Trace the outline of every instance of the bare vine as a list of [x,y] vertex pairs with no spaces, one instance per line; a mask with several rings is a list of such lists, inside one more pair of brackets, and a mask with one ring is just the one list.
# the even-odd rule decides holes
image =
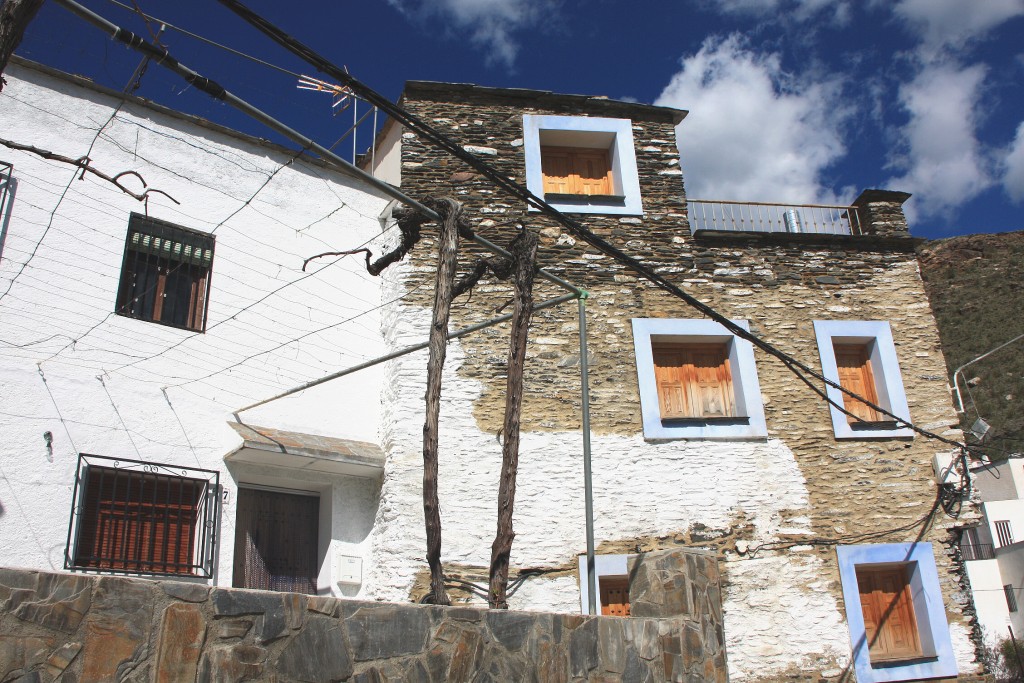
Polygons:
[[[45,159],[57,161],[75,166],[82,170],[78,178],[83,180],[86,172],[90,173],[112,184],[122,191],[138,201],[147,202],[151,193],[157,193],[166,197],[175,203],[180,205],[179,201],[164,191],[153,188],[149,188],[144,178],[137,172],[133,170],[123,171],[113,176],[107,174],[97,169],[91,165],[91,159],[87,156],[83,156],[76,159],[45,150],[0,138],[0,144],[12,149],[33,153]],[[134,192],[121,183],[121,178],[126,176],[134,176],[140,181],[145,191],[141,193]]]

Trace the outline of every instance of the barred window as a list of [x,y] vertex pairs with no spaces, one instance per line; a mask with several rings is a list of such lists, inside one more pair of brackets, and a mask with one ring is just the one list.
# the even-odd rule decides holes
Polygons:
[[219,474],[212,471],[183,468],[81,454],[79,461],[72,518],[69,528],[65,567],[69,569],[83,569],[128,573],[211,576],[217,519],[216,511]]
[[191,230],[133,212],[130,217],[116,306],[116,312],[120,315],[201,332],[205,329],[210,276],[215,240],[213,235]]
[[1003,586],[1004,594],[1009,612],[1017,612],[1018,609],[1015,591],[1013,584],[1007,584]]

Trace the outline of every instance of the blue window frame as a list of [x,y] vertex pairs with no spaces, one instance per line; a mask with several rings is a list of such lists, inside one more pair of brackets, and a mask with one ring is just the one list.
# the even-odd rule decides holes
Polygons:
[[[856,674],[858,683],[870,683],[958,676],[958,670],[953,651],[931,543],[898,543],[886,544],[843,546],[836,547]],[[872,662],[865,623],[857,572],[873,567],[905,567],[912,597],[915,622],[921,648],[921,655],[910,659]]]
[[[885,321],[827,321],[815,320],[814,327],[824,376],[833,382],[841,383],[834,350],[836,344],[864,346],[870,358],[870,365],[877,397],[877,405],[904,420],[910,422],[910,414],[889,323]],[[898,427],[895,421],[851,423],[846,415],[834,405],[829,405],[835,439],[862,439],[904,437],[913,437],[913,431],[906,427]],[[827,386],[827,395],[835,404],[844,405],[844,393],[835,387]]]
[[[719,323],[704,319],[633,319],[632,323],[644,435],[645,439],[687,439],[760,440],[768,437],[752,345],[736,336]],[[653,345],[657,343],[680,344],[723,344],[728,355],[736,416],[725,418],[691,419],[662,419],[655,371]],[[747,320],[732,320],[741,327],[749,331]]]
[[549,203],[558,210],[569,213],[585,213],[641,216],[643,212],[631,121],[627,119],[575,116],[523,115],[525,170],[528,189],[539,197],[545,197],[542,163],[542,146],[602,149],[607,151],[612,175],[613,193],[616,197],[590,201],[581,196],[576,200],[561,196],[548,199]]

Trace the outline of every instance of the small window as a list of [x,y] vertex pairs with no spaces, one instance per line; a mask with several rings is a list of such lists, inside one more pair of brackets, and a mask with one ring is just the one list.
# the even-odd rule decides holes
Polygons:
[[925,542],[837,546],[836,550],[857,683],[874,683],[956,677],[958,668],[953,648],[932,544]]
[[1009,612],[1017,612],[1018,610],[1017,602],[1015,594],[1015,587],[1011,584],[1005,584],[1003,588],[1006,601]]
[[118,293],[116,311],[120,315],[200,332],[205,329],[211,267],[214,249],[214,236],[191,230],[133,212],[130,219]]
[[922,651],[911,593],[908,566],[903,564],[894,566],[861,565],[855,569],[871,662],[899,661],[921,657]]
[[158,465],[134,461],[118,460],[82,454],[75,489],[75,512],[69,532],[65,568],[127,573],[199,576],[212,577],[213,547],[216,536],[216,517],[214,513],[218,476],[216,472]]
[[628,576],[600,576],[598,579],[600,595],[601,614],[605,616],[613,616],[626,617],[630,616],[629,589],[629,581]]
[[580,116],[549,116],[523,115],[525,167],[527,186],[535,195],[542,196],[557,209],[564,212],[633,215],[643,215],[631,120]]
[[999,543],[999,547],[1004,547],[1013,544],[1014,540],[1012,529],[1009,520],[1000,520],[995,522],[995,527]]
[[[650,439],[761,439],[767,434],[752,344],[734,335],[721,324],[707,320],[636,318],[632,322],[644,437]],[[747,321],[735,320],[735,324],[747,330]]]
[[727,344],[663,344],[653,343],[652,349],[662,420],[676,419],[732,417],[736,415],[735,397],[732,383]]
[[[594,557],[595,563],[596,605],[598,615],[629,616],[630,611],[629,596],[629,559],[634,556],[623,554],[599,554]],[[579,555],[578,562],[581,612],[587,615],[589,608],[589,585],[587,561],[587,555]]]
[[[889,323],[882,321],[829,321],[815,320],[814,327],[823,373],[827,379],[856,394],[903,420],[910,422],[909,410]],[[831,402],[829,410],[836,439],[852,439],[912,437],[914,432],[908,427],[901,427],[897,420],[872,408],[835,387],[828,385],[825,390]]]

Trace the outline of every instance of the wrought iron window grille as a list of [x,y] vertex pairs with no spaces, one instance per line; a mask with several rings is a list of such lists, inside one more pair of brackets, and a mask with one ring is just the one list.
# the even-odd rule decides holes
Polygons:
[[104,573],[184,576],[212,578],[220,529],[220,492],[219,475],[216,471],[100,456],[82,453],[78,460],[63,568]]
[[132,213],[129,221],[115,311],[119,315],[198,332],[205,331],[210,288],[210,280],[215,242],[214,236],[136,213]]

